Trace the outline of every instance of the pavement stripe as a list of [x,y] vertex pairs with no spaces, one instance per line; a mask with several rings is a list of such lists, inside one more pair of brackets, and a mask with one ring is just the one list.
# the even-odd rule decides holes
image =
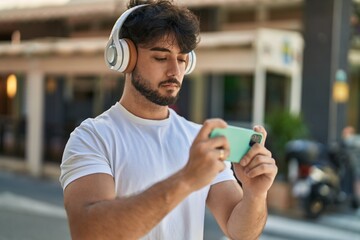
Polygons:
[[317,223],[329,226],[336,228],[340,228],[342,229],[351,231],[356,232],[360,235],[360,209],[359,209],[356,215],[344,214],[337,214],[324,216],[320,217],[317,221]]
[[323,239],[330,240],[337,239],[335,240],[356,239],[360,239],[359,234],[345,230],[335,229],[331,227],[321,225],[311,222],[306,222],[289,219],[285,219],[281,217],[275,216],[269,216],[263,233],[267,234],[281,236],[293,236],[292,240],[293,239]]
[[0,193],[0,208],[4,208],[9,210],[21,212],[33,213],[41,215],[66,219],[66,213],[64,209],[60,207],[26,197],[8,192]]

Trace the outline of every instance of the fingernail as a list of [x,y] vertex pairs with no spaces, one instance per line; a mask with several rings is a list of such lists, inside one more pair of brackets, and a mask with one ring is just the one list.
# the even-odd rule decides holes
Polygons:
[[254,126],[254,130],[260,130],[260,126],[259,125],[255,125],[257,126]]

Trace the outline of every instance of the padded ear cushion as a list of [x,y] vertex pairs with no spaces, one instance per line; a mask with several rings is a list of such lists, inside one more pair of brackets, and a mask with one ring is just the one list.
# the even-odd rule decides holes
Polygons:
[[123,38],[125,39],[119,39],[117,43],[116,41],[109,42],[106,48],[105,55],[106,62],[109,68],[113,70],[115,70],[119,72],[126,73],[132,72],[136,64],[137,58],[137,52],[135,44],[129,39]]
[[[126,42],[128,49],[129,53],[128,55],[127,66],[124,66],[125,69],[121,72],[126,73],[131,73],[134,69],[136,65],[137,61],[137,50],[135,44],[129,39],[124,38],[123,40]],[[124,61],[125,63],[125,60]]]

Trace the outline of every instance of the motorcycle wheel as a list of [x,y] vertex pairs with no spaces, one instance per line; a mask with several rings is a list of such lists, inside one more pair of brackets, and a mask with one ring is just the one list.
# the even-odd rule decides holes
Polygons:
[[309,199],[306,204],[305,207],[305,217],[310,219],[314,219],[318,218],[325,208],[325,204],[323,200],[318,198],[314,198],[316,199]]

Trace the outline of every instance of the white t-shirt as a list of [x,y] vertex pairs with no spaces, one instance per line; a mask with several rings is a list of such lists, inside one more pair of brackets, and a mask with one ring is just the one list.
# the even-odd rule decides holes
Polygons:
[[[94,119],[87,119],[72,132],[64,152],[61,167],[61,174],[60,179],[63,189],[71,182],[83,176],[95,173],[103,173],[110,174],[114,178],[117,197],[121,197],[133,195],[141,192],[178,171],[185,166],[188,160],[190,147],[201,126],[188,121],[170,109],[169,119],[161,120],[149,120],[140,118],[130,113],[121,104],[117,103],[108,110]],[[210,186],[206,186],[190,195],[167,215],[163,220],[142,239],[174,239],[198,240],[203,239],[204,221],[206,200]],[[227,168],[218,175],[212,184],[227,180],[235,180],[229,163]]]

